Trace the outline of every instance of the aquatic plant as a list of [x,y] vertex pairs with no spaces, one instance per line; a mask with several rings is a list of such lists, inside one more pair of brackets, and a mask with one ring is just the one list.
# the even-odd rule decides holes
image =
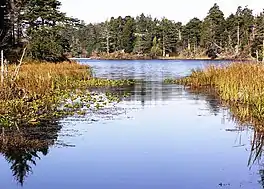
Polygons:
[[[90,93],[91,90],[100,88],[104,88],[108,89],[112,88],[116,88],[127,85],[131,85],[135,82],[132,80],[111,80],[95,78],[91,76],[91,70],[89,66],[79,64],[74,62],[70,63],[53,64],[49,63],[41,63],[36,62],[22,65],[21,70],[14,81],[12,77],[16,68],[15,66],[10,66],[8,74],[4,81],[0,90],[0,126],[8,127],[9,126],[34,125],[38,125],[43,122],[47,122],[59,117],[74,114],[75,111],[84,113],[81,109],[84,107],[93,107],[95,103],[97,108],[101,108],[108,103],[113,101],[117,101],[117,98],[110,94],[108,94],[104,97],[97,98],[100,93]],[[66,108],[60,109],[64,104]],[[71,103],[67,103],[66,100],[71,101]],[[79,99],[78,103],[74,102]]]
[[221,66],[210,66],[203,70],[193,70],[189,76],[182,78],[174,80],[167,80],[167,82],[184,85],[188,87],[193,89],[198,88],[214,88],[216,93],[223,102],[241,107],[237,113],[241,118],[250,117],[258,120],[263,122],[264,116],[264,65],[257,63],[245,63],[232,63],[227,65]]

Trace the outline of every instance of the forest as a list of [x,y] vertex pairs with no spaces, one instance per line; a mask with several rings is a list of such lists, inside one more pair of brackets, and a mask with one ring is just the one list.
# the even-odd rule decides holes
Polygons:
[[21,56],[23,49],[27,48],[26,57],[32,59],[51,61],[61,61],[71,57],[106,57],[111,54],[116,53],[125,53],[137,57],[146,56],[151,58],[166,57],[195,58],[203,57],[216,58],[243,59],[252,59],[264,61],[264,12],[254,15],[252,10],[248,7],[241,7],[240,5],[234,13],[226,17],[217,4],[213,5],[202,20],[194,18],[185,24],[165,18],[159,19],[143,14],[133,17],[129,16],[112,18],[103,22],[94,24],[88,23],[78,19],[69,17],[60,10],[61,4],[58,0],[2,0],[0,4],[0,13],[1,17],[0,24],[0,49],[4,50],[6,60],[16,61]]

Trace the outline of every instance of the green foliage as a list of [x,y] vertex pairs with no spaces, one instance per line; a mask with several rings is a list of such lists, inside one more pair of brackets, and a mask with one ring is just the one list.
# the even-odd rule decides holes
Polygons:
[[63,58],[64,53],[69,50],[69,45],[67,39],[62,36],[61,33],[63,26],[60,25],[70,20],[65,16],[65,14],[60,12],[59,9],[61,5],[60,1],[54,0],[31,0],[27,2],[25,12],[23,16],[24,20],[26,20],[26,23],[29,23],[27,30],[28,37],[29,41],[29,49],[31,58],[35,59],[44,60],[58,60]]
[[238,7],[236,15],[236,22],[235,22],[239,27],[240,32],[239,33],[241,41],[242,42],[238,45],[242,47],[242,48],[250,43],[252,30],[252,26],[254,25],[254,20],[253,11],[250,9],[246,7],[243,10],[242,7]]
[[162,51],[159,44],[157,40],[157,37],[154,37],[153,42],[152,48],[151,49],[151,53],[152,57],[154,57],[161,56],[162,52]]
[[134,45],[134,43],[133,45],[135,37],[134,34],[135,26],[135,22],[134,18],[130,17],[131,16],[126,16],[124,20],[124,25],[122,35],[122,40],[123,48],[126,53],[131,53],[133,51]]
[[34,59],[55,61],[60,59],[69,49],[69,44],[67,40],[59,33],[58,28],[54,27],[50,28],[48,27],[44,27],[40,30],[32,31],[31,35],[31,39],[29,44],[30,56]]
[[217,4],[213,4],[215,5],[209,10],[208,14],[204,20],[203,24],[202,25],[202,31],[201,35],[202,39],[202,44],[207,48],[211,47],[214,44],[221,46],[224,44],[225,39],[224,39],[222,34],[224,33],[225,29],[225,20],[223,12],[222,12]]
[[0,22],[0,49],[4,49],[8,44],[10,41],[10,37],[9,32],[11,28],[11,26],[10,19],[8,18],[10,10],[10,6],[9,1],[5,0],[2,0],[0,3],[0,17],[1,15]]
[[259,15],[257,16],[255,20],[256,24],[256,27],[252,28],[254,29],[255,36],[254,34],[254,39],[251,50],[251,53],[253,57],[257,58],[258,55],[259,60],[264,60],[264,11]]
[[175,49],[177,41],[178,35],[177,36],[178,30],[175,24],[171,21],[165,18],[164,17],[160,23],[161,35],[161,39],[163,55],[164,57],[166,53],[172,53]]
[[[89,52],[94,51],[102,54],[106,53],[121,52],[132,53],[139,55],[148,55],[152,56],[157,54],[160,55],[179,55],[181,54],[193,57],[207,55],[212,58],[220,56],[232,59],[233,55],[247,57],[257,48],[253,46],[257,43],[257,30],[253,31],[257,18],[252,15],[252,10],[246,7],[245,8],[239,7],[236,13],[231,15],[225,19],[224,15],[220,8],[217,4],[214,4],[212,8],[208,12],[207,16],[203,21],[196,18],[191,19],[186,25],[176,22],[164,18],[160,20],[151,18],[151,16],[140,15],[135,18],[129,16],[123,17],[111,18],[109,22],[90,25],[86,28],[87,32],[92,27],[96,28],[94,33],[85,35],[91,39],[85,44],[89,44]],[[81,35],[77,35],[76,38],[82,39]],[[154,37],[156,42],[153,43]]]
[[14,51],[17,55],[21,55],[21,50],[28,45],[28,50],[27,55],[34,59],[65,59],[66,56],[81,57],[88,57],[94,54],[101,54],[109,56],[109,53],[123,52],[147,56],[166,55],[181,55],[190,57],[202,56],[206,53],[209,57],[214,58],[218,56],[226,58],[239,57],[257,57],[262,58],[264,53],[262,35],[264,25],[262,21],[263,13],[254,17],[252,10],[247,7],[238,7],[237,11],[226,18],[218,5],[214,4],[203,21],[193,17],[185,26],[178,22],[172,21],[165,18],[159,20],[142,14],[134,18],[130,16],[112,18],[105,22],[93,24],[87,24],[82,21],[68,17],[60,11],[61,3],[57,0],[22,0],[10,1],[2,0],[0,6],[0,12],[3,17],[0,22],[0,48],[5,49],[7,58]]
[[142,14],[136,18],[136,30],[135,35],[136,37],[135,44],[133,52],[138,54],[142,54],[149,53],[151,49],[152,45],[152,38],[153,40],[152,31],[151,33],[153,26],[152,18],[149,16],[146,17],[144,14]]
[[184,39],[186,44],[190,43],[192,47],[193,46],[196,45],[196,46],[200,46],[201,36],[201,29],[202,21],[201,21],[197,18],[192,18],[185,26],[183,32]]

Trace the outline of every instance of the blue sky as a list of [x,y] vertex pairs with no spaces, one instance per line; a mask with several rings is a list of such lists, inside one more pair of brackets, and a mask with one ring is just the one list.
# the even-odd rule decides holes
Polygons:
[[122,0],[60,0],[62,3],[62,11],[67,13],[69,16],[76,17],[88,23],[94,23],[104,21],[112,16],[116,17],[120,15],[121,16],[131,15],[132,16],[136,16],[142,13],[151,15],[154,17],[160,18],[164,16],[169,19],[185,23],[194,17],[199,17],[197,18],[203,19],[206,15],[208,11],[213,5],[214,3],[218,3],[221,9],[225,14],[226,16],[235,11],[239,5],[244,6],[248,5],[249,8],[253,9],[255,14],[263,11],[264,7],[264,0],[180,0],[182,1],[176,0],[128,0],[130,1]]

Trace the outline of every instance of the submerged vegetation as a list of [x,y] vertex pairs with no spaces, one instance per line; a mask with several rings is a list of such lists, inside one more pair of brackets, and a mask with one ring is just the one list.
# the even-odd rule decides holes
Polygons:
[[80,113],[84,114],[84,108],[99,108],[119,99],[109,94],[104,95],[97,93],[88,91],[88,89],[102,87],[120,87],[120,86],[133,84],[133,81],[129,80],[110,80],[93,78],[91,75],[91,70],[89,66],[72,63],[51,64],[47,63],[36,63],[32,64],[26,64],[22,66],[18,76],[15,80],[11,77],[15,71],[16,66],[11,66],[7,76],[2,84],[0,91],[0,126],[15,126],[32,124],[30,125],[38,125],[42,123],[65,115],[72,114],[77,111]]
[[203,70],[193,70],[190,76],[189,76],[175,80],[168,80],[165,82],[172,83],[181,84],[189,87],[192,89],[211,89],[223,102],[232,107],[236,107],[234,113],[242,120],[247,120],[251,122],[262,122],[263,124],[264,118],[264,65],[257,63],[232,63],[227,65],[215,66],[210,66]]

